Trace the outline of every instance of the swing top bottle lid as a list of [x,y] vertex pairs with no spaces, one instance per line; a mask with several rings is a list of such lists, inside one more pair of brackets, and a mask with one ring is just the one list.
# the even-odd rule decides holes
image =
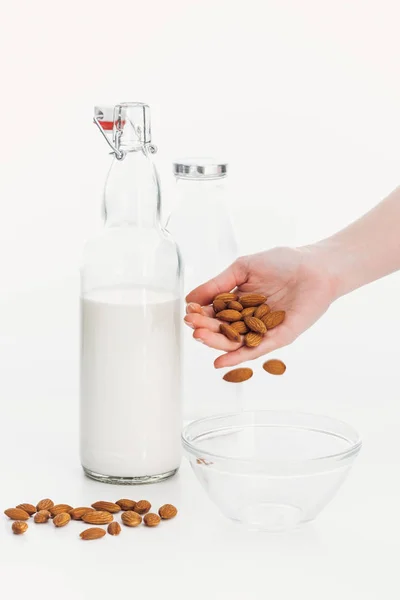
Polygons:
[[152,142],[151,141],[150,109],[148,105],[141,103],[128,102],[119,104],[115,106],[95,106],[94,111],[94,115],[103,131],[112,133],[114,141],[118,135],[121,145],[143,144]]
[[176,177],[180,178],[195,179],[213,179],[225,177],[227,174],[228,163],[211,158],[202,157],[200,158],[187,158],[176,160],[173,164],[173,171]]

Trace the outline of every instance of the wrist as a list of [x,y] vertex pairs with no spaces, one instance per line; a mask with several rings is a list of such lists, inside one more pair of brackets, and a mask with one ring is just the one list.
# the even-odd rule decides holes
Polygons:
[[332,239],[326,239],[308,246],[304,246],[300,250],[308,256],[319,275],[324,281],[326,286],[329,290],[331,302],[333,302],[350,291],[348,284],[348,270],[348,255],[344,248],[338,243]]

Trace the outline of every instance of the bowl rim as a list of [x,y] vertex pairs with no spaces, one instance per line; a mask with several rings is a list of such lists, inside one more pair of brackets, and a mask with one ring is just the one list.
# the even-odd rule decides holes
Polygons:
[[[263,409],[259,410],[248,410],[239,412],[223,413],[217,414],[194,420],[185,425],[181,433],[181,439],[184,449],[189,453],[195,456],[233,463],[241,463],[254,465],[258,464],[263,465],[285,465],[318,464],[322,462],[329,462],[343,460],[357,455],[361,449],[362,445],[362,440],[357,430],[346,422],[336,418],[321,414],[292,410],[282,410]],[[342,451],[334,454],[318,456],[313,458],[305,459],[285,459],[277,460],[273,459],[249,458],[245,457],[241,458],[227,456],[213,453],[195,446],[187,439],[187,435],[192,427],[201,424],[211,423],[222,418],[230,418],[250,414],[287,416],[288,420],[292,417],[296,416],[325,419],[335,424],[344,426],[352,431],[356,439],[354,442],[346,438],[349,443],[349,447]],[[328,434],[330,433],[321,428],[311,427],[307,428],[303,426],[303,429],[308,429]]]

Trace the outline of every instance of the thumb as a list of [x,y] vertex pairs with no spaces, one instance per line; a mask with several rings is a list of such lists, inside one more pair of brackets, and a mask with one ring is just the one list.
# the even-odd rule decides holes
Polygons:
[[191,291],[186,298],[186,302],[194,302],[204,306],[210,304],[216,295],[229,291],[246,282],[248,275],[248,261],[247,257],[241,257],[225,270],[215,277]]

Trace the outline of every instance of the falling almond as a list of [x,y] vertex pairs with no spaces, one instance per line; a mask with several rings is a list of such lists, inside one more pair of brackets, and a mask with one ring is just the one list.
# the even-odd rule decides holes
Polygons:
[[223,377],[224,380],[228,382],[240,383],[249,379],[253,376],[253,371],[249,368],[237,368],[226,373]]
[[269,373],[275,375],[280,375],[284,374],[286,370],[286,366],[281,360],[277,359],[270,359],[263,364],[263,369]]

